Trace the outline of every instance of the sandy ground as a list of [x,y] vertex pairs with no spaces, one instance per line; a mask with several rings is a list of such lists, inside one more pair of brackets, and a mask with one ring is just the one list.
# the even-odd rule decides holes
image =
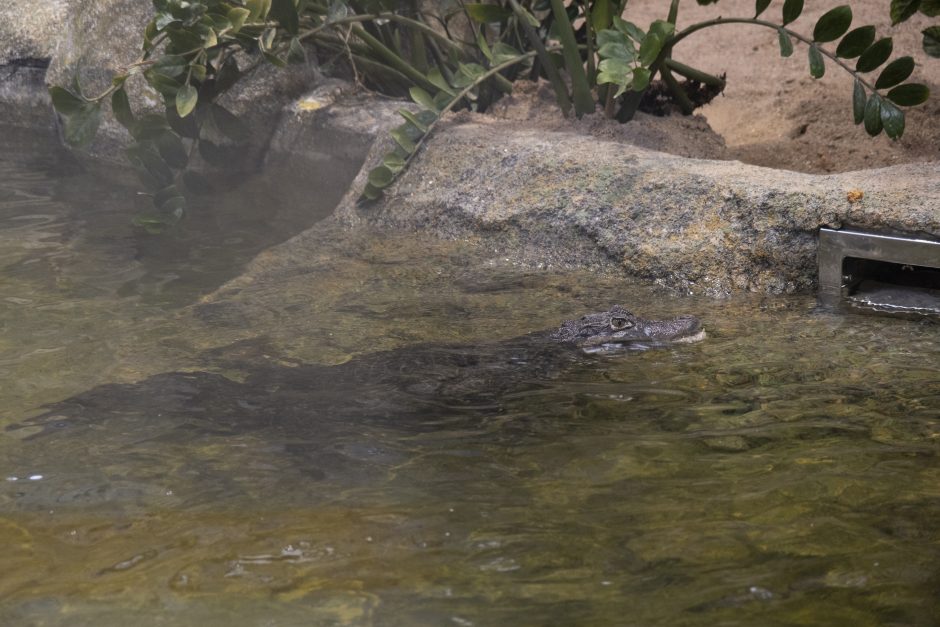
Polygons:
[[[815,81],[809,74],[806,47],[796,42],[793,56],[781,59],[775,31],[750,25],[724,25],[703,30],[678,45],[674,53],[676,59],[714,74],[727,73],[726,92],[691,117],[655,118],[639,115],[636,122],[616,128],[598,114],[576,122],[560,122],[553,107],[533,107],[532,98],[549,106],[553,96],[544,88],[518,88],[516,97],[497,106],[493,116],[516,121],[528,120],[550,128],[573,127],[584,132],[691,157],[736,159],[751,164],[810,173],[841,172],[906,163],[940,160],[940,60],[925,56],[921,46],[921,31],[940,20],[919,15],[893,29],[891,25],[885,0],[858,0],[852,3],[855,26],[875,24],[879,37],[890,36],[894,38],[894,57],[911,55],[918,64],[910,80],[928,84],[934,96],[925,104],[906,109],[907,123],[903,138],[894,142],[884,135],[870,138],[861,126],[853,125],[851,106],[853,77],[827,59],[825,77]],[[754,0],[726,0],[704,7],[687,0],[681,6],[678,28],[716,17],[752,17]],[[625,18],[644,26],[664,16],[669,4],[663,0],[631,0]],[[790,27],[809,36],[818,17],[839,3],[834,0],[808,1],[803,15]],[[779,23],[782,0],[775,0],[761,18]],[[834,51],[836,43],[823,45]],[[874,82],[878,69],[870,77]]]

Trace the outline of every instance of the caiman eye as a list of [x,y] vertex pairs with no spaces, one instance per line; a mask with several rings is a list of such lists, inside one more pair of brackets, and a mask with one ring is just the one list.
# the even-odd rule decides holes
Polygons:
[[615,330],[618,330],[631,328],[634,326],[634,322],[625,317],[612,317],[610,323],[611,327]]

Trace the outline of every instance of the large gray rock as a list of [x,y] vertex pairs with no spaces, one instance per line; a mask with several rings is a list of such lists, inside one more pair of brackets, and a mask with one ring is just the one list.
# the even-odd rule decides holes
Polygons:
[[10,1],[0,3],[0,119],[4,124],[22,127],[50,128],[55,124],[51,112],[51,106],[45,87],[46,69],[55,49],[64,27],[65,19],[70,4],[70,0],[36,0],[24,11],[24,4]]
[[[113,75],[139,58],[144,27],[154,14],[151,0],[33,0],[26,9],[23,3],[0,3],[0,111],[7,111],[4,122],[22,126],[49,126],[55,119],[46,91],[46,85],[69,85],[77,77],[85,94],[91,96],[103,93],[109,86]],[[252,133],[249,148],[244,151],[247,163],[253,165],[259,161],[278,122],[283,107],[306,91],[320,79],[315,62],[282,70],[263,64],[224,97],[223,104],[245,118]],[[109,102],[104,103],[105,114],[97,137],[86,152],[95,158],[123,162],[122,149],[131,141],[128,133],[110,115]],[[132,106],[137,112],[162,109],[162,99],[139,77],[134,77],[127,83]],[[22,70],[23,60],[48,59],[48,72],[39,69]]]
[[[940,237],[940,162],[822,176],[768,169],[734,162],[688,159],[577,134],[513,128],[501,123],[454,124],[434,135],[419,158],[379,204],[361,206],[354,201],[364,182],[365,169],[336,213],[343,224],[413,230],[444,238],[478,238],[520,263],[577,266],[605,262],[632,275],[691,292],[722,296],[738,291],[788,294],[815,286],[817,230],[823,226],[897,230]],[[849,200],[852,191],[864,192],[862,200]],[[381,154],[378,146],[371,158],[372,164]]]
[[32,0],[29,4],[11,1],[0,2],[0,65],[5,65],[18,59],[33,58],[50,58],[62,33],[70,7],[75,0]]

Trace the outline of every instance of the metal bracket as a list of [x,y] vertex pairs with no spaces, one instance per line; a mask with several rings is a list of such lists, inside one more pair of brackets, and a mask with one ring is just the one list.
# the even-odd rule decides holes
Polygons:
[[818,304],[825,308],[838,309],[843,306],[847,292],[861,278],[843,274],[845,258],[879,261],[931,268],[940,268],[940,241],[850,230],[836,230],[821,228],[819,234],[818,259]]

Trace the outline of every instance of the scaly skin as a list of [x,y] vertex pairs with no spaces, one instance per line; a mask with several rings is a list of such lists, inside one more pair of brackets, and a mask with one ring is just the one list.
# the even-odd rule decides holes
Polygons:
[[597,350],[613,350],[626,345],[637,344],[687,343],[704,339],[705,332],[699,319],[693,316],[687,315],[668,320],[649,320],[639,317],[620,305],[614,305],[608,311],[585,315],[579,319],[566,321],[550,337],[556,341],[571,342],[590,352]]

